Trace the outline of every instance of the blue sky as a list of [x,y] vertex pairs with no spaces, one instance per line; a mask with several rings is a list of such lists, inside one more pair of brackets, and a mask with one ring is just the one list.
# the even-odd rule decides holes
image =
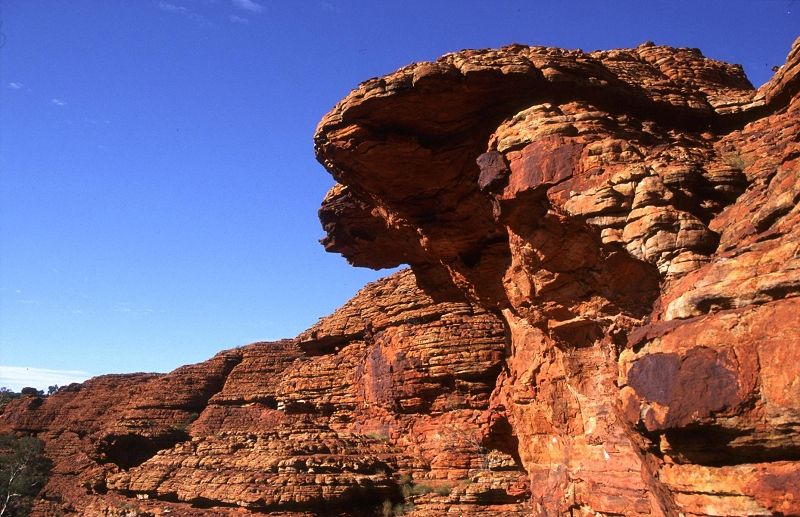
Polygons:
[[320,117],[360,82],[417,60],[429,60],[458,49],[498,46],[514,42],[590,50],[634,46],[646,40],[668,45],[698,47],[710,57],[743,64],[754,85],[768,80],[771,67],[782,63],[799,28],[800,0],[669,2],[616,1],[568,2],[405,1],[131,0],[2,0],[4,45],[0,49],[0,386],[44,386],[94,374],[139,371],[164,371],[209,357],[217,351],[254,341],[291,337],[343,303],[364,284],[386,273],[352,268],[339,256],[326,254],[316,241],[323,235],[315,213],[332,180],[314,160],[311,136]]

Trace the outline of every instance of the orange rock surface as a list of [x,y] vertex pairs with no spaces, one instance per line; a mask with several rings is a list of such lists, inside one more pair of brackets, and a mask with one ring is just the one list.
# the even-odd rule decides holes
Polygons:
[[497,441],[519,460],[529,479],[533,515],[800,515],[797,479],[800,474],[800,347],[800,210],[800,39],[773,80],[756,92],[737,67],[707,59],[697,50],[642,45],[636,49],[589,53],[523,46],[448,54],[434,63],[417,64],[362,84],[321,121],[315,140],[319,159],[341,184],[330,192],[322,208],[327,250],[341,253],[354,264],[375,267],[409,263],[423,289],[448,300],[453,291],[503,317],[510,345],[490,400],[483,436],[489,445],[496,429],[514,437]]
[[403,271],[366,287],[346,305],[293,340],[254,344],[222,352],[205,363],[180,368],[166,375],[144,374],[105,376],[64,388],[46,398],[24,397],[8,405],[0,417],[2,429],[35,434],[43,440],[56,465],[34,513],[41,515],[241,515],[270,513],[290,515],[370,515],[414,509],[434,514],[455,508],[463,515],[477,515],[486,511],[510,515],[527,515],[530,495],[525,472],[513,455],[484,446],[481,423],[505,355],[505,333],[499,317],[466,302],[436,302],[418,288],[411,271]]
[[800,39],[770,83],[755,91],[739,67],[705,58],[698,50],[654,46],[592,53],[516,45],[495,50],[461,51],[363,83],[322,119],[315,136],[316,156],[339,183],[327,195],[320,210],[326,250],[343,254],[353,265],[380,268],[406,264],[412,268],[365,287],[354,299],[293,340],[247,345],[170,373],[99,377],[44,398],[24,397],[4,407],[0,430],[39,435],[56,466],[34,512],[39,515],[481,515],[800,515]]

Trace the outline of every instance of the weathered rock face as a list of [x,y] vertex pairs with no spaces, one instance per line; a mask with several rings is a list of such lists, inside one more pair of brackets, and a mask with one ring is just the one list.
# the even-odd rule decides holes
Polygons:
[[[329,235],[323,243],[357,265],[379,267],[410,263],[423,289],[444,300],[459,295],[502,316],[511,342],[485,417],[484,440],[517,456],[529,477],[535,514],[549,515],[745,515],[800,514],[800,427],[800,315],[800,210],[800,39],[774,80],[755,92],[737,67],[707,59],[699,51],[643,45],[635,49],[592,53],[520,46],[448,54],[434,63],[416,64],[362,84],[321,121],[315,140],[319,159],[339,182],[324,201],[320,216]],[[512,440],[492,440],[495,430],[511,433]]]
[[370,515],[411,510],[432,514],[454,511],[463,516],[488,512],[512,515],[528,515],[530,494],[526,475],[517,458],[508,452],[488,449],[483,440],[482,422],[505,355],[506,339],[501,319],[485,310],[465,302],[436,302],[417,287],[412,272],[403,271],[366,287],[345,306],[293,340],[255,344],[222,352],[205,363],[181,368],[167,375],[143,374],[101,377],[63,389],[48,398],[25,397],[7,406],[0,418],[1,429],[36,434],[45,441],[56,467],[37,507],[38,514],[76,513],[90,515],[190,515],[213,514]]
[[355,265],[379,268],[407,264],[412,268],[365,287],[352,301],[293,340],[249,345],[164,375],[103,376],[42,399],[27,396],[7,406],[0,416],[0,430],[35,434],[44,440],[56,468],[35,510],[41,515],[243,515],[263,513],[290,515],[799,515],[800,511],[800,121],[800,40],[771,82],[755,92],[739,67],[707,59],[696,50],[643,45],[635,49],[591,53],[525,46],[450,54],[364,83],[323,118],[314,137],[318,157],[339,183],[327,194],[320,211],[326,249],[343,254]]

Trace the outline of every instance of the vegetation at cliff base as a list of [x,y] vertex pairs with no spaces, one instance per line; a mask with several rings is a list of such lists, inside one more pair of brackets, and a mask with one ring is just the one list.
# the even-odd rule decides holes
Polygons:
[[27,436],[19,437],[9,434],[0,434],[0,517],[17,517],[29,515],[32,504],[34,499],[46,482],[52,464],[44,455],[42,441],[34,437]]

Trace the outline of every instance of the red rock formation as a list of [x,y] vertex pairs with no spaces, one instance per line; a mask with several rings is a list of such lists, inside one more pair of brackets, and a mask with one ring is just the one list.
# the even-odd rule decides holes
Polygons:
[[339,182],[326,197],[319,214],[327,235],[322,244],[357,265],[377,268],[408,264],[412,268],[370,285],[339,310],[293,340],[249,345],[164,375],[103,376],[45,398],[26,397],[7,405],[0,416],[0,429],[41,436],[56,466],[35,513],[102,515],[399,515],[800,515],[800,253],[800,40],[769,84],[755,92],[738,67],[704,58],[697,50],[643,45],[635,49],[591,53],[515,45],[498,50],[464,51],[363,83],[324,117],[314,138],[319,159]]
[[455,285],[467,299],[503,315],[511,343],[485,418],[484,437],[490,444],[495,430],[511,431],[513,439],[497,440],[498,448],[513,445],[530,481],[535,512],[544,515],[762,515],[799,513],[800,401],[798,361],[800,270],[800,192],[799,41],[773,81],[754,92],[739,68],[705,58],[698,51],[644,45],[632,50],[586,53],[516,46],[490,51],[463,51],[364,83],[322,120],[316,135],[317,156],[339,183],[324,201],[321,216],[328,234],[324,244],[356,264],[374,267],[410,263],[425,291],[447,298]]
[[527,479],[515,456],[485,447],[480,426],[505,354],[505,336],[501,320],[485,310],[462,301],[437,303],[416,287],[413,275],[407,270],[370,285],[346,305],[292,341],[257,343],[218,354],[211,360],[163,375],[104,376],[66,388],[47,398],[25,397],[8,405],[0,417],[2,429],[35,434],[44,440],[56,467],[36,509],[39,515],[74,513],[89,515],[199,515],[204,514],[368,515],[409,510],[433,514],[456,508],[461,515],[475,515],[486,512],[520,516],[529,513]]

